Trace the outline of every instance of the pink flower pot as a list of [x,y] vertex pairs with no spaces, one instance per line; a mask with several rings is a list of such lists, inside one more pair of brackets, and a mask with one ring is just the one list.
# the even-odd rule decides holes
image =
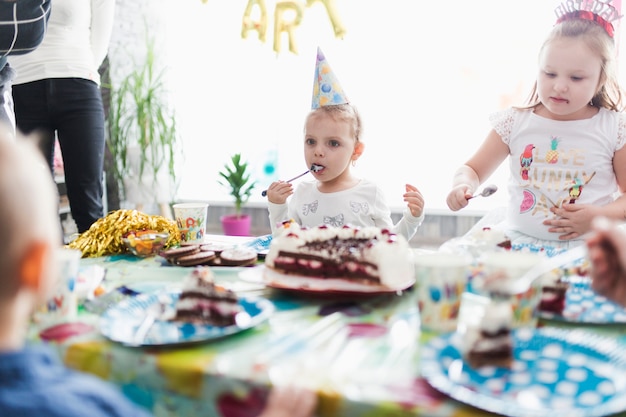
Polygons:
[[238,216],[234,215],[225,215],[220,218],[222,225],[224,234],[230,236],[250,236],[251,220],[251,216],[246,214]]

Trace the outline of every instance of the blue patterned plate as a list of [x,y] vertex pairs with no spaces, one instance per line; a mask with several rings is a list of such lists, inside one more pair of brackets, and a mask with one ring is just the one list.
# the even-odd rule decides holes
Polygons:
[[569,282],[569,287],[566,293],[565,307],[561,315],[544,311],[539,311],[539,316],[543,318],[562,321],[581,323],[594,324],[626,323],[626,309],[598,294],[591,289],[589,277],[571,276],[567,278]]
[[604,416],[626,410],[626,355],[624,347],[614,340],[581,330],[567,330],[551,328],[534,329],[525,328],[514,331],[514,362],[511,369],[488,367],[474,369],[464,362],[460,347],[460,338],[457,333],[447,334],[434,338],[424,346],[421,355],[422,375],[433,387],[455,399],[481,409],[509,416],[540,417],[589,417]]
[[[139,345],[144,346],[164,346],[209,341],[231,335],[256,326],[266,320],[274,310],[274,306],[269,300],[262,298],[240,298],[239,302],[244,311],[238,315],[236,325],[222,327],[161,320],[156,320],[149,330],[145,338]],[[124,300],[106,310],[100,318],[100,330],[103,335],[113,341],[132,346],[136,346],[135,335],[140,325],[146,316],[160,301],[158,292],[140,294]],[[179,292],[160,293],[164,298],[168,309],[172,310],[179,296]]]

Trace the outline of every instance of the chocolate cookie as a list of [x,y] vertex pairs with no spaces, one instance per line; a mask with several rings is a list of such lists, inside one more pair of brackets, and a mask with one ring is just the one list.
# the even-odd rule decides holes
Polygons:
[[171,263],[175,263],[176,259],[180,257],[194,254],[200,252],[200,245],[189,245],[187,246],[182,246],[168,249],[160,252],[160,256],[164,257],[167,261]]
[[210,265],[211,263],[217,256],[214,251],[199,251],[189,255],[181,256],[175,259],[175,264],[181,266],[189,266],[206,265]]
[[221,243],[217,242],[209,242],[200,245],[200,250],[203,251],[213,251],[218,255],[224,250],[230,249],[234,247],[233,246],[232,244]]
[[232,249],[223,250],[220,255],[220,264],[224,266],[245,266],[254,264],[257,260],[257,254],[254,250],[246,248],[234,248]]

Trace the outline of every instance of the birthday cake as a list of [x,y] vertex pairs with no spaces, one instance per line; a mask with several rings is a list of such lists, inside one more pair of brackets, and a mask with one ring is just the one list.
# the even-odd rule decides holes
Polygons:
[[509,250],[513,247],[511,241],[506,235],[503,231],[495,229],[488,227],[483,227],[482,229],[474,231],[471,235],[471,239],[478,245],[485,249],[491,250],[499,248],[502,249]]
[[198,324],[207,324],[217,326],[228,326],[236,323],[236,315],[243,310],[235,293],[217,285],[213,281],[213,276],[209,268],[205,267],[200,267],[193,270],[191,274],[186,278],[181,292],[175,306],[175,313],[172,321],[180,321]]
[[287,223],[273,239],[265,259],[266,269],[283,274],[325,279],[330,278],[338,278],[366,284],[381,285],[394,289],[408,280],[414,272],[410,257],[410,248],[406,239],[387,230],[375,227],[354,227],[350,226],[334,227],[323,225],[311,228],[301,227],[295,223]]
[[513,341],[511,333],[511,329],[513,324],[513,312],[510,302],[502,300],[493,300],[486,305],[484,313],[478,324],[474,326],[468,326],[465,333],[463,341],[463,348],[464,358],[471,367],[476,369],[485,366],[503,367],[508,368],[512,365],[513,359]]

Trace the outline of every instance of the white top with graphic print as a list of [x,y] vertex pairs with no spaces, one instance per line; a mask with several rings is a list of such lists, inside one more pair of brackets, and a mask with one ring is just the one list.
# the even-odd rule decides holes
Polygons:
[[604,205],[614,201],[618,188],[612,164],[613,154],[624,145],[626,133],[626,118],[623,114],[603,109],[591,119],[568,121],[557,121],[538,116],[531,110],[510,109],[491,115],[490,121],[495,130],[510,149],[509,167],[510,173],[508,188],[510,199],[504,229],[538,239],[557,241],[560,233],[550,233],[542,223],[546,218],[555,216],[549,211],[551,206],[560,206],[564,203]]

